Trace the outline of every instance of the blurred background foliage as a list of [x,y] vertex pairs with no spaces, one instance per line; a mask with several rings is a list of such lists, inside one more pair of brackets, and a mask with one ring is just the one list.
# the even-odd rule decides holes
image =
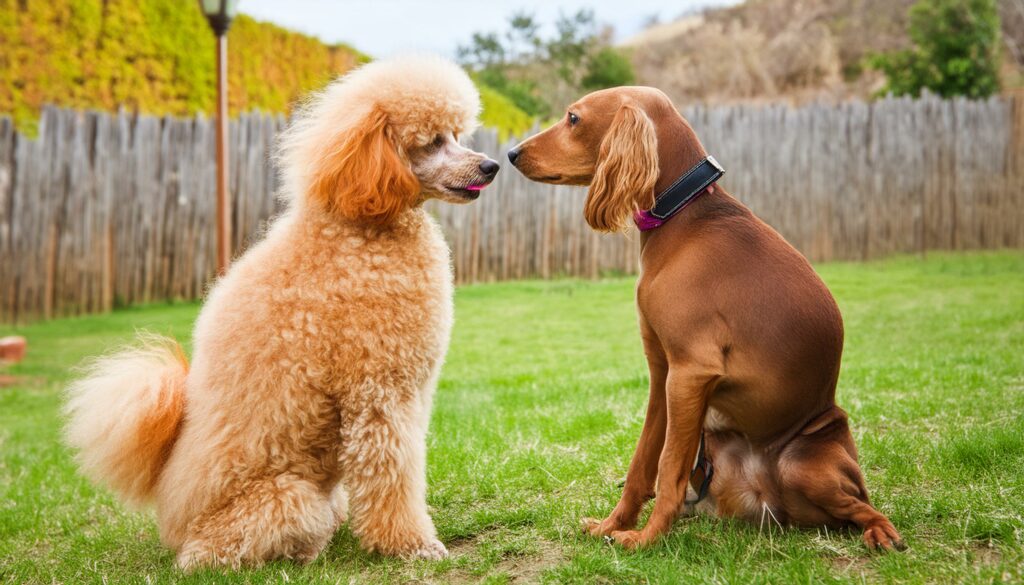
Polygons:
[[505,140],[512,136],[521,135],[531,128],[534,122],[534,118],[519,108],[504,94],[488,86],[478,83],[482,106],[481,121],[482,125],[498,129],[500,139]]
[[478,32],[473,34],[470,43],[458,47],[458,61],[473,73],[479,84],[491,88],[505,96],[517,107],[531,116],[543,119],[561,116],[562,109],[583,93],[604,88],[635,83],[635,72],[626,52],[612,45],[613,29],[598,25],[593,10],[581,10],[571,14],[562,14],[555,23],[555,34],[545,37],[540,34],[541,24],[530,14],[523,12],[515,13],[509,18],[507,30],[499,32]]
[[921,0],[910,8],[908,31],[912,46],[906,49],[875,55],[869,62],[886,76],[887,82],[880,94],[911,95],[918,96],[925,89],[944,97],[961,95],[976,98],[988,97],[1000,89],[999,67],[1000,63],[1000,19],[996,4],[993,0]]
[[[44,1],[0,0],[0,113],[11,115],[19,128],[32,134],[42,105],[53,104],[71,108],[115,111],[121,108],[151,114],[184,116],[213,112],[215,105],[215,64],[214,37],[195,3],[184,0],[52,0]],[[325,44],[319,39],[240,15],[229,30],[229,109],[233,113],[255,110],[287,113],[302,96],[370,58],[350,46]],[[534,114],[523,111],[503,92],[480,82],[483,124],[498,128],[504,136],[525,132],[533,124]]]
[[[1024,68],[1024,0],[747,0],[732,6],[693,12],[667,22],[652,21],[645,31],[620,43],[620,47],[629,48],[638,82],[663,88],[676,103],[786,102],[791,104],[873,98],[886,92],[903,93],[903,67],[881,68],[877,65],[895,55],[914,54],[922,70],[945,70],[962,80],[948,91],[933,89],[933,93],[979,97],[998,91],[1021,87]],[[963,54],[983,56],[972,60],[966,75],[952,73],[964,68]]]
[[[68,107],[114,111],[120,108],[154,114],[190,115],[200,112],[212,112],[215,105],[215,63],[214,38],[196,4],[179,0],[56,0],[38,1],[0,0],[0,93],[0,112],[11,113],[21,129],[31,127],[42,105],[50,103]],[[285,112],[298,97],[368,58],[345,45],[326,45],[316,39],[241,15],[233,23],[229,36],[229,107],[233,113],[257,109],[272,112]]]
[[[731,6],[685,13],[665,23],[652,18],[644,31],[621,41],[587,9],[563,15],[547,29],[530,13],[513,13],[503,31],[477,31],[458,49],[457,58],[468,69],[482,92],[484,125],[497,127],[505,137],[561,116],[566,106],[585,92],[628,83],[661,87],[676,103],[803,102],[870,98],[887,92],[916,94],[925,87],[937,94],[977,97],[1022,86],[1024,66],[1024,0],[747,0]],[[192,0],[0,0],[0,114],[12,115],[20,129],[32,132],[42,104],[111,111],[121,108],[150,114],[186,116],[214,111],[214,38]],[[326,44],[318,39],[241,15],[235,21],[229,34],[230,109],[234,113],[252,110],[288,113],[298,99],[370,57],[345,44]]]

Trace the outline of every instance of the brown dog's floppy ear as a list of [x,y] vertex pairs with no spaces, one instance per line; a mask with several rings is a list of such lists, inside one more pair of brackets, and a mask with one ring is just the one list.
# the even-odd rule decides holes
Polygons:
[[630,103],[619,108],[601,144],[597,165],[584,208],[584,215],[589,225],[598,231],[611,232],[624,229],[632,213],[638,209],[652,207],[654,198],[653,190],[659,175],[656,134],[652,122],[640,108]]
[[317,164],[311,177],[309,197],[328,210],[353,220],[362,219],[378,224],[387,223],[404,210],[414,205],[420,190],[419,182],[400,153],[388,129],[386,113],[375,109],[359,123],[342,135]]

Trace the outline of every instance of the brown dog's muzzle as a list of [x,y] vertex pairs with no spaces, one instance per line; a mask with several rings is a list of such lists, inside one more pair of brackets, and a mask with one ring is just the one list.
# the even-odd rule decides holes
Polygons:
[[[590,181],[588,176],[574,181],[567,180],[567,176],[545,162],[546,159],[527,156],[525,152],[526,142],[518,145],[508,152],[508,158],[514,167],[530,180],[546,183],[561,184],[565,183],[572,184],[586,184]],[[541,151],[546,150],[541,147]]]

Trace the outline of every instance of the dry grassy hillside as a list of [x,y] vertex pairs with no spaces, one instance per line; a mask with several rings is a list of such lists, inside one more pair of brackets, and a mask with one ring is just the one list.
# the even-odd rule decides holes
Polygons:
[[[841,99],[853,96],[867,97],[883,86],[880,74],[863,68],[864,57],[870,53],[902,48],[906,43],[907,11],[915,0],[748,0],[736,6],[685,16],[673,22],[655,25],[624,43],[633,49],[632,56],[639,83],[660,86],[676,101],[732,102],[757,100],[802,102],[819,99]],[[1024,63],[1024,0],[1000,0],[1006,61],[1004,86],[1020,85],[1019,71]]]

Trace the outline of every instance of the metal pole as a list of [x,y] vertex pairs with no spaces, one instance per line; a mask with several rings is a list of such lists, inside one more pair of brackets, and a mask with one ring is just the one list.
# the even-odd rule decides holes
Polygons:
[[217,111],[216,134],[217,182],[217,257],[218,275],[222,275],[227,271],[231,257],[231,207],[229,197],[228,172],[228,147],[227,142],[228,130],[227,85],[227,34],[218,34],[217,39]]

